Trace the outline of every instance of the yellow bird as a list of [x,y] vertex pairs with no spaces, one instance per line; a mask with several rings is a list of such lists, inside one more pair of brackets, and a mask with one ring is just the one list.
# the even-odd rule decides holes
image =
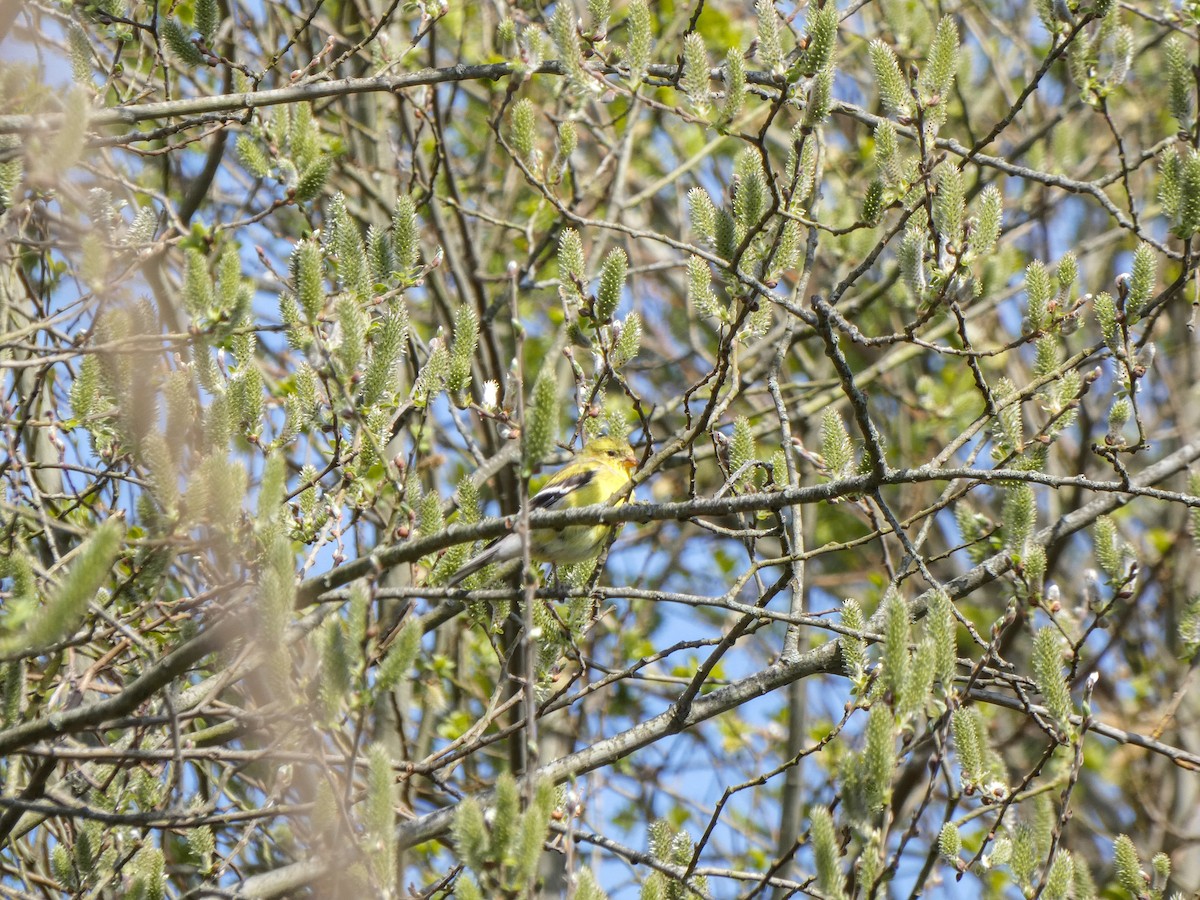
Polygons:
[[[588,442],[568,464],[553,475],[530,500],[530,510],[570,509],[604,503],[628,484],[638,460],[627,440],[611,437],[598,437]],[[611,525],[579,525],[554,530],[534,529],[529,536],[532,559],[556,563],[575,563],[595,558],[610,533]],[[488,565],[521,558],[522,544],[520,535],[513,533],[496,540],[458,570],[446,583],[451,587]]]

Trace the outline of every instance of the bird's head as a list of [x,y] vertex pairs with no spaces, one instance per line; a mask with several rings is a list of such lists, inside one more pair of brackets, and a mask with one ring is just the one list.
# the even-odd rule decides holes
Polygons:
[[606,436],[602,436],[593,439],[585,446],[584,452],[587,456],[609,464],[621,466],[628,472],[632,472],[637,465],[637,459],[629,443],[623,439]]

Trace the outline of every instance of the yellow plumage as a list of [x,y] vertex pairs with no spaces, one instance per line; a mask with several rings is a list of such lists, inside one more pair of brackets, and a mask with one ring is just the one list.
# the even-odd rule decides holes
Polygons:
[[[607,501],[628,484],[637,460],[627,440],[610,437],[599,437],[592,440],[563,468],[554,474],[530,500],[531,510],[569,509],[593,505]],[[557,563],[577,563],[596,557],[608,536],[611,526],[597,525],[580,525],[557,530],[535,529],[530,535],[531,556],[536,560]],[[488,565],[521,557],[520,535],[510,534],[491,544],[456,572],[447,583],[452,586]]]

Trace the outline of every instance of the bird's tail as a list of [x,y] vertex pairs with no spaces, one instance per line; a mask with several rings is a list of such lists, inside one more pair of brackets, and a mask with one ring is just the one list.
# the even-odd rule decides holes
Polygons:
[[496,542],[483,550],[473,558],[467,562],[452,575],[445,584],[446,587],[454,587],[471,575],[483,569],[494,562],[499,561],[500,542]]
[[486,547],[454,573],[446,583],[446,587],[453,587],[459,584],[462,580],[492,564],[502,563],[520,558],[522,550],[522,543],[520,537],[514,533],[510,533],[494,541]]

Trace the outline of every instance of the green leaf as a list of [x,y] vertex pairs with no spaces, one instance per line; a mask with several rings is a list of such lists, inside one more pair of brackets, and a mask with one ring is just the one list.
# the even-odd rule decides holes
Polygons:
[[185,306],[194,320],[201,322],[207,319],[213,312],[215,305],[214,288],[204,255],[198,250],[190,249],[186,252],[183,291]]
[[221,20],[217,0],[195,0],[194,13],[194,23],[196,29],[207,44],[211,46]]
[[[730,443],[729,457],[730,475],[735,476],[756,459],[756,450],[755,441],[749,419],[744,416],[739,416],[735,421],[732,437]],[[744,478],[748,477],[748,473],[744,473],[737,477]]]
[[1119,885],[1135,897],[1143,896],[1146,886],[1146,882],[1142,874],[1141,863],[1134,843],[1127,835],[1121,834],[1114,842],[1114,872]]
[[839,23],[838,9],[836,3],[827,3],[822,6],[815,4],[809,4],[806,26],[807,36],[807,46],[802,55],[802,65],[804,74],[813,75],[827,68],[833,61]]
[[943,240],[954,248],[961,248],[964,234],[965,212],[965,188],[962,172],[955,165],[944,165],[940,168],[933,208],[933,220]]
[[1191,62],[1183,43],[1178,37],[1171,37],[1164,43],[1164,54],[1169,88],[1168,95],[1168,108],[1182,130],[1187,130],[1191,128],[1194,110],[1196,85],[1191,71]]
[[488,833],[482,810],[477,800],[472,797],[467,797],[458,804],[451,827],[451,836],[460,857],[468,868],[481,872],[487,864]]
[[580,285],[584,282],[586,263],[582,239],[578,231],[567,227],[560,235],[558,252],[559,288],[560,296],[567,302],[582,302],[583,297]]
[[894,588],[889,588],[882,602],[884,617],[884,638],[882,656],[882,685],[894,698],[901,694],[908,676],[912,657],[910,652],[911,634],[910,614],[907,605]]
[[642,321],[641,317],[637,311],[633,311],[620,323],[619,333],[614,343],[610,359],[611,364],[614,369],[620,369],[634,359],[640,350],[643,331]]
[[686,95],[689,109],[698,116],[706,116],[711,108],[709,91],[710,69],[707,54],[703,39],[699,33],[691,32],[685,37],[683,51],[683,74],[680,84]]
[[598,323],[605,324],[611,321],[619,305],[628,270],[628,258],[622,248],[613,248],[606,256],[602,266],[599,285],[596,296],[595,316]]
[[701,316],[723,318],[726,312],[712,288],[712,276],[708,263],[699,257],[690,256],[687,263],[688,275],[688,284],[687,293],[688,301]]
[[735,219],[744,231],[758,225],[766,211],[768,202],[768,190],[760,159],[754,151],[746,151],[740,155],[735,165],[735,171],[738,177],[738,186],[733,205]]
[[72,22],[67,30],[69,56],[71,61],[72,75],[76,83],[82,85],[92,85],[92,50],[90,38],[87,33],[78,23]]
[[730,48],[726,56],[725,65],[725,97],[718,119],[719,124],[728,125],[740,115],[745,101],[746,76],[742,54],[735,48]]
[[1048,271],[1042,262],[1035,260],[1029,264],[1026,270],[1027,317],[1032,331],[1039,332],[1047,327],[1047,314],[1053,291]]
[[870,59],[875,72],[880,98],[886,110],[891,114],[900,117],[911,117],[911,98],[906,81],[902,73],[897,59],[893,51],[883,41],[876,39],[869,44]]
[[533,102],[527,98],[520,98],[512,107],[510,115],[511,133],[511,139],[519,158],[528,163],[532,162],[536,143],[536,116]]
[[939,21],[934,39],[921,74],[919,86],[926,102],[932,105],[943,105],[952,88],[958,64],[959,38],[957,27],[952,16],[945,16]]
[[351,380],[356,374],[365,354],[365,342],[367,326],[367,319],[358,301],[354,297],[343,295],[336,305],[336,314],[339,327],[341,341],[336,350],[342,376]]
[[776,75],[782,74],[785,69],[778,15],[773,0],[757,0],[756,7],[757,19],[758,57],[766,69]]
[[205,59],[183,26],[174,17],[168,17],[160,21],[160,35],[171,54],[182,63],[194,68],[205,64]]
[[407,352],[407,340],[409,325],[407,311],[402,298],[398,298],[389,314],[385,316],[371,343],[371,356],[363,381],[363,404],[368,405],[389,401],[396,386],[396,375],[401,357]]
[[871,709],[866,728],[866,740],[862,756],[864,796],[868,809],[873,813],[880,812],[890,800],[892,779],[896,766],[896,757],[893,715],[884,703],[876,702]]
[[107,521],[84,543],[71,563],[57,588],[50,593],[40,614],[30,620],[24,634],[5,639],[2,643],[7,653],[13,650],[35,650],[56,642],[71,634],[83,619],[90,603],[107,580],[123,540],[125,529],[121,520],[113,518]]
[[1005,487],[1002,511],[1002,524],[1006,550],[1013,556],[1018,558],[1023,554],[1026,543],[1032,533],[1036,520],[1036,498],[1032,489],[1028,484],[1022,483]]
[[293,193],[295,200],[299,202],[306,202],[317,198],[321,193],[328,179],[332,166],[332,157],[321,153],[299,174]]
[[1093,298],[1093,305],[1105,344],[1114,353],[1118,352],[1122,340],[1118,331],[1118,314],[1115,302],[1111,295],[1106,292],[1101,292]]
[[374,743],[367,750],[368,771],[364,817],[367,835],[367,846],[374,851],[371,855],[381,872],[379,881],[389,886],[394,883],[395,854],[397,845],[392,835],[396,817],[393,797],[395,780],[390,755],[382,743]]
[[881,174],[889,186],[895,187],[900,183],[902,172],[897,135],[894,124],[887,120],[882,120],[876,126],[874,132],[874,154],[876,164]]
[[628,7],[627,29],[629,33],[627,55],[631,83],[636,89],[644,76],[650,60],[653,39],[652,32],[652,18],[646,0],[631,0]]
[[833,819],[828,809],[823,806],[818,806],[813,809],[811,814],[810,837],[813,849],[813,855],[817,876],[817,883],[824,897],[834,900],[840,900],[845,897],[844,877],[839,865],[839,848]]
[[1140,318],[1141,313],[1151,298],[1156,284],[1157,272],[1157,257],[1153,249],[1149,244],[1141,243],[1135,250],[1128,295],[1125,304],[1127,320],[1131,325]]
[[988,185],[980,195],[975,229],[972,234],[971,248],[977,257],[982,257],[990,253],[997,243],[1002,224],[1003,202],[1002,195],[995,185]]
[[717,227],[717,210],[711,198],[703,188],[696,187],[689,190],[687,196],[691,226],[697,237],[703,243],[714,243]]
[[381,693],[389,691],[396,687],[411,668],[421,648],[422,629],[417,619],[411,619],[402,629],[388,650],[380,664],[377,678],[376,687]]
[[821,424],[821,447],[822,457],[831,479],[837,479],[843,477],[848,473],[854,458],[854,447],[841,416],[833,409],[825,411]]
[[320,245],[312,240],[304,240],[297,245],[290,259],[290,264],[296,296],[310,324],[315,323],[322,311],[325,303],[325,293],[323,281],[323,255]]
[[1046,707],[1064,729],[1069,728],[1069,719],[1071,712],[1071,704],[1069,692],[1062,673],[1063,655],[1061,634],[1052,626],[1045,626],[1037,631],[1033,645],[1032,662],[1034,678]]
[[450,354],[449,367],[446,377],[446,387],[455,403],[461,408],[466,406],[471,379],[471,369],[479,339],[479,320],[474,310],[466,303],[458,308],[455,316],[454,341]]
[[961,837],[955,823],[947,821],[943,825],[938,838],[939,855],[951,862],[957,862],[962,846]]
[[408,282],[413,276],[418,265],[420,252],[418,225],[414,201],[407,195],[401,195],[397,197],[392,219],[392,233],[395,259],[398,267],[398,274],[402,282]]
[[547,360],[538,375],[526,413],[527,419],[522,435],[523,441],[523,477],[530,477],[541,462],[549,453],[558,430],[558,385],[554,360]]

